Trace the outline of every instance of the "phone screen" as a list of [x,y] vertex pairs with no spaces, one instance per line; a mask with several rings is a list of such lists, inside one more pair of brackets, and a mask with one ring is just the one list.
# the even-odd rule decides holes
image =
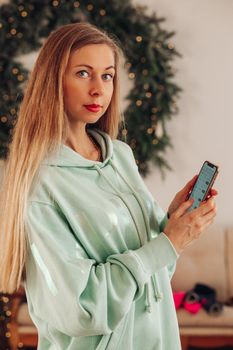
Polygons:
[[187,210],[190,211],[198,207],[203,200],[204,200],[206,196],[213,184],[215,178],[218,172],[218,167],[215,165],[207,161],[205,161],[202,167],[198,176],[198,178],[189,196],[189,198],[194,198],[194,202],[192,206]]

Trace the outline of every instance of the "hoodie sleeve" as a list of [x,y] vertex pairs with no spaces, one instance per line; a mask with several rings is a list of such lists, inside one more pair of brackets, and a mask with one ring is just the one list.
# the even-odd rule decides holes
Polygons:
[[[156,216],[159,224],[160,232],[164,232],[163,231],[167,223],[168,219],[167,215],[166,215],[162,209],[157,203],[158,202],[154,201],[154,207],[157,214]],[[172,264],[168,264],[167,267],[170,281],[175,271],[176,267],[176,262],[175,260]],[[173,246],[171,240],[170,243],[173,247],[173,248],[175,251],[175,247]],[[178,252],[177,255],[179,258]],[[168,240],[168,237],[167,238]]]
[[[177,254],[167,237],[163,233],[145,245],[134,251],[130,250],[109,256],[104,263],[100,263],[88,257],[84,249],[77,239],[63,214],[53,205],[37,202],[30,202],[27,210],[26,223],[26,229],[28,245],[28,252],[26,264],[26,281],[25,288],[35,314],[63,333],[73,337],[86,336],[111,333],[117,326],[130,309],[132,303],[143,295],[145,283],[149,282],[150,276],[163,267],[176,261]],[[67,314],[70,319],[67,323]]]

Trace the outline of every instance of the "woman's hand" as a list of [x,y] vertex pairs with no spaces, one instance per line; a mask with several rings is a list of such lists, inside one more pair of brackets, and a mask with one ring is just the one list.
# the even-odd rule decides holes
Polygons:
[[[176,194],[173,200],[169,206],[168,211],[169,216],[171,216],[172,213],[177,210],[178,207],[184,202],[185,202],[189,193],[193,187],[197,179],[198,175],[196,175]],[[212,197],[210,196],[215,196],[217,195],[217,191],[215,189],[211,189],[207,197],[208,198]]]
[[179,205],[177,209],[170,214],[170,218],[167,223],[164,229],[164,232],[170,240],[174,246],[178,254],[179,254],[189,245],[195,240],[198,239],[202,231],[203,231],[212,223],[214,218],[216,215],[216,206],[214,197],[210,196],[208,199],[201,203],[199,207],[195,209],[190,212],[186,212],[189,207],[193,204],[193,199],[188,200]]

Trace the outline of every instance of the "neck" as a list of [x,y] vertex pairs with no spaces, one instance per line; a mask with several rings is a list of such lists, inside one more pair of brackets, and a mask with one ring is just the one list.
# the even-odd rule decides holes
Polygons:
[[99,157],[99,148],[91,136],[89,136],[86,130],[86,124],[82,123],[78,124],[80,125],[69,125],[68,133],[67,137],[65,141],[65,144],[78,153],[84,157],[90,159],[98,159]]

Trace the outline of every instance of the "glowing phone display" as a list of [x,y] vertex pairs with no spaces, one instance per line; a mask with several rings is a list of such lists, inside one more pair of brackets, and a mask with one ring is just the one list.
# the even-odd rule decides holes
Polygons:
[[214,182],[218,173],[218,166],[215,165],[207,161],[205,161],[200,171],[196,182],[191,192],[188,197],[190,198],[194,198],[194,202],[190,208],[187,210],[190,211],[198,207],[202,201],[204,201],[208,194],[208,193]]

